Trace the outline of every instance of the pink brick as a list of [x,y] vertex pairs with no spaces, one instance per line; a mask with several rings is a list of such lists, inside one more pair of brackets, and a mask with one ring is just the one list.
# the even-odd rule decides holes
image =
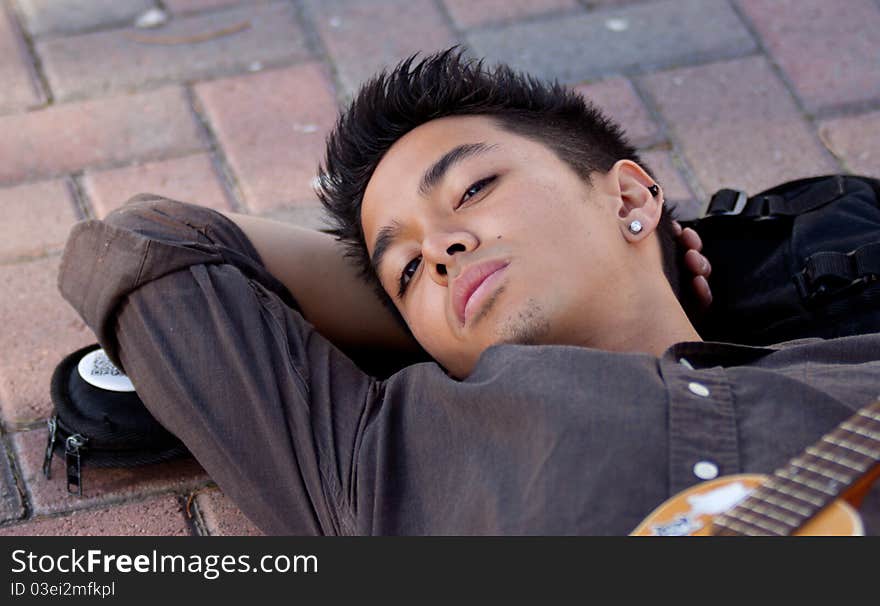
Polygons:
[[236,176],[247,205],[259,213],[285,205],[316,199],[312,184],[324,152],[324,140],[336,117],[336,104],[329,78],[316,64],[306,64],[295,67],[197,84],[196,90],[209,120],[225,150],[226,156]]
[[102,218],[134,195],[140,193],[151,193],[220,210],[232,210],[225,191],[212,164],[211,157],[205,153],[192,156],[107,170],[88,171],[83,178],[83,186],[94,208],[96,217]]
[[49,384],[52,372],[59,361],[70,352],[95,341],[94,336],[58,293],[56,283],[59,258],[54,258],[11,265],[0,265],[0,382],[0,411],[7,428],[30,423],[47,416],[51,407]]
[[61,250],[73,223],[78,220],[75,210],[75,202],[69,185],[63,181],[51,181],[0,189],[0,207],[3,211],[3,218],[0,224],[0,261],[21,257],[29,257],[43,255],[52,251]]
[[577,9],[581,7],[576,0],[444,0],[448,12],[458,26],[462,28],[467,28],[532,16],[561,11]]
[[684,156],[706,194],[724,187],[732,187],[754,192],[796,178],[832,172],[839,170],[822,149],[817,138],[798,111],[791,96],[774,74],[764,58],[757,57],[674,70],[644,77],[643,82],[669,124],[674,137],[680,141]]
[[248,0],[165,0],[164,4],[173,14],[185,14],[220,8],[230,7]]
[[152,500],[121,505],[93,511],[80,511],[61,517],[30,520],[24,523],[0,529],[0,536],[188,536],[190,532],[177,498],[172,495],[166,495]]
[[374,0],[367,2],[356,0],[305,0],[310,16],[334,63],[345,93],[351,95],[362,83],[384,67],[394,65],[404,58],[416,52],[427,53],[449,47],[458,42],[433,0]]
[[46,479],[42,472],[42,466],[48,434],[45,428],[35,430],[15,433],[12,439],[13,447],[18,458],[21,475],[31,499],[33,511],[39,515],[79,509],[122,500],[138,499],[161,492],[174,491],[179,493],[188,492],[210,481],[200,465],[190,458],[155,464],[129,468],[100,468],[82,467],[83,497],[67,493],[64,461],[56,455],[53,459],[50,479]]
[[203,521],[210,535],[233,536],[263,536],[262,532],[218,489],[211,489],[198,494],[195,499]]
[[0,113],[22,110],[36,106],[45,102],[45,98],[36,78],[26,49],[9,12],[0,5],[0,83]]
[[590,84],[582,84],[573,88],[600,108],[619,125],[624,128],[631,143],[637,147],[652,145],[660,140],[660,131],[655,122],[651,119],[647,110],[629,80],[621,77],[613,77],[606,80]]
[[676,207],[676,216],[681,219],[695,218],[702,209],[702,205],[693,195],[681,173],[681,169],[676,165],[678,161],[671,152],[664,150],[654,150],[652,151],[641,151],[640,155],[643,160],[651,169],[663,190],[665,200]]
[[810,111],[854,103],[859,103],[880,98],[880,57],[877,50],[880,46],[880,6],[873,0],[848,0],[844,2],[830,2],[826,0],[740,0],[740,4],[764,40],[766,46],[788,77]]
[[92,166],[104,166],[186,152],[204,148],[193,114],[182,90],[178,88],[165,88],[153,92],[59,105],[26,114],[0,117],[0,159],[0,184],[53,176]]
[[226,10],[176,18],[160,29],[152,30],[130,28],[109,30],[39,41],[36,46],[50,85],[57,99],[70,99],[155,86],[157,82],[190,80],[245,70],[254,65],[268,65],[301,60],[309,56],[304,35],[299,27],[294,7],[289,2],[275,2],[270,4],[257,3]]
[[867,114],[848,116],[822,122],[819,128],[820,138],[829,150],[840,159],[847,170],[854,173],[880,178],[880,111]]

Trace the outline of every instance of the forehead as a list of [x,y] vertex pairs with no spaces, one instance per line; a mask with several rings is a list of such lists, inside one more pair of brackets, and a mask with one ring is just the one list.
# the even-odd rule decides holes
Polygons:
[[361,220],[368,246],[372,250],[372,235],[383,225],[387,223],[398,214],[396,207],[416,198],[423,172],[446,152],[458,145],[470,143],[485,143],[490,145],[514,136],[502,130],[490,119],[484,116],[457,116],[433,120],[412,130],[392,145],[376,168],[366,188],[361,209]]

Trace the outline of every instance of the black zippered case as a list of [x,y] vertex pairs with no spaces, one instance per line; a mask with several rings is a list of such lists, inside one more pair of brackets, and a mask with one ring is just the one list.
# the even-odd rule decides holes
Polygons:
[[[101,347],[97,344],[92,344],[67,355],[55,369],[51,381],[51,396],[55,412],[48,420],[49,433],[43,466],[45,477],[50,478],[53,455],[57,454],[65,461],[68,492],[82,495],[82,467],[132,467],[166,461],[190,455],[185,446],[152,417],[135,391],[114,391],[96,386],[85,380],[78,369],[81,360]],[[125,378],[123,374],[104,357],[98,356],[103,373]]]

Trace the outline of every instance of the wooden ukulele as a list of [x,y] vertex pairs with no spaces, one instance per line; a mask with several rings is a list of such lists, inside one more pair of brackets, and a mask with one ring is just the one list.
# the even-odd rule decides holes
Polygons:
[[746,474],[727,476],[697,485],[674,496],[655,509],[630,535],[637,536],[684,536],[733,535],[756,536],[815,535],[859,536],[864,534],[863,523],[855,510],[875,479],[880,475],[880,400],[862,409],[772,475]]

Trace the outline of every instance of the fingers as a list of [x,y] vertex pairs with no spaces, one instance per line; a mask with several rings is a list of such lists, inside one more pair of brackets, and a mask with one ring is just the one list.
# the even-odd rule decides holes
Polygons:
[[701,276],[707,279],[711,274],[711,265],[708,260],[708,259],[695,249],[690,249],[685,253],[684,258],[685,264],[688,270],[689,271],[696,276]]
[[691,228],[684,228],[679,236],[679,240],[684,247],[691,250],[701,251],[703,246],[701,238],[696,231]]
[[692,287],[702,311],[708,310],[712,302],[712,294],[707,280],[704,276],[698,275],[692,280]]

